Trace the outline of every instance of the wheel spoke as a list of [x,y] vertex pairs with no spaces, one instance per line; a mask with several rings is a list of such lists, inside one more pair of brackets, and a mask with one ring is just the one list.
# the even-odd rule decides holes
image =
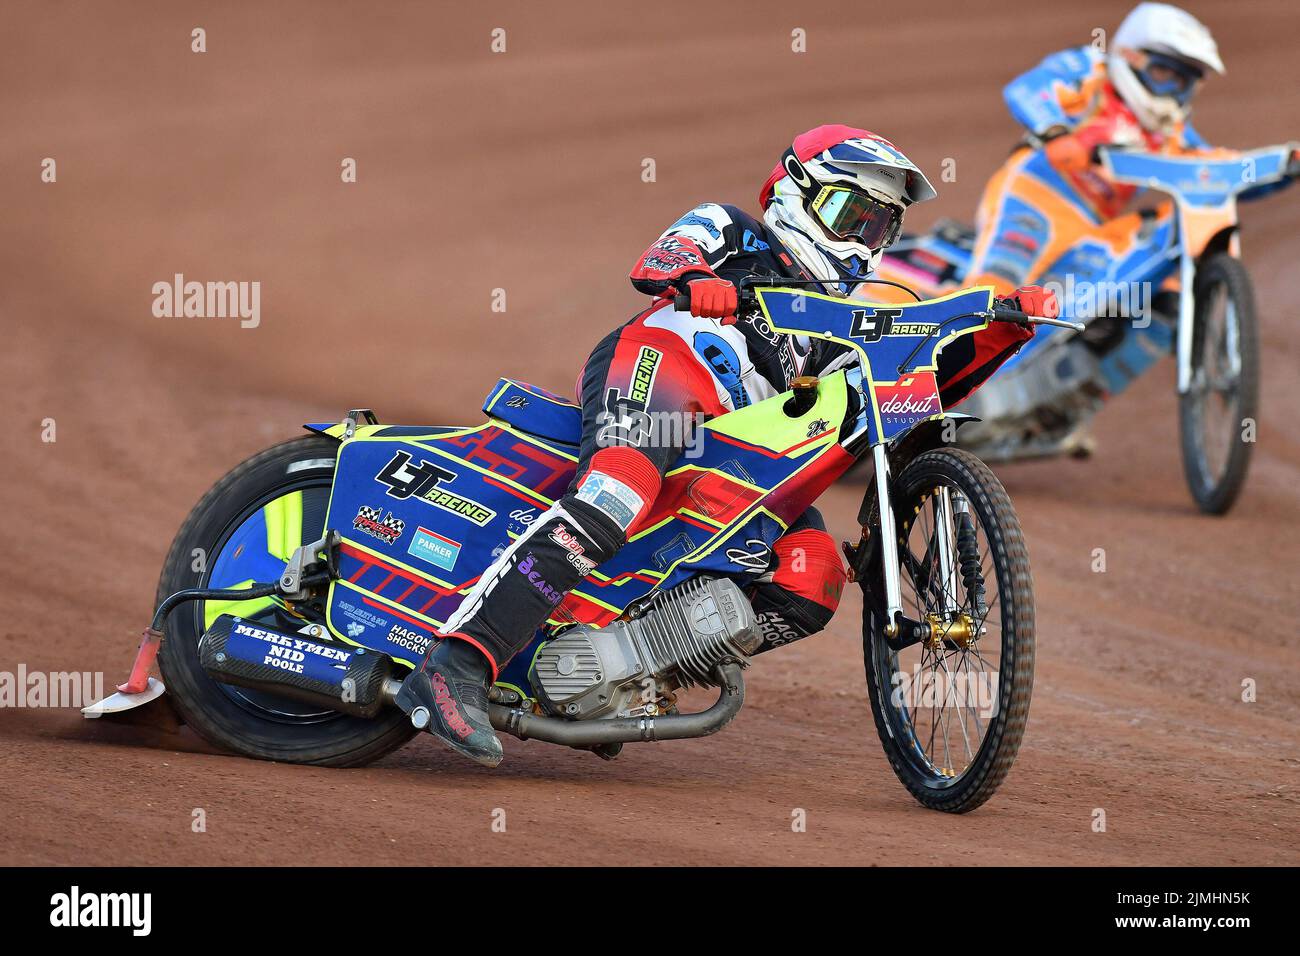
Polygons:
[[[892,673],[903,678],[889,686],[907,689],[894,712],[903,723],[900,741],[911,741],[915,761],[944,786],[953,786],[976,763],[999,710],[1003,629],[1002,625],[1003,595],[997,573],[1000,552],[987,533],[971,492],[956,483],[944,481],[925,486],[915,499],[898,503],[900,578],[903,584],[903,605],[918,621],[931,623],[931,637],[888,656]],[[969,515],[973,546],[983,584],[982,607],[976,607],[963,575],[956,537],[967,518],[956,521],[957,514]],[[941,534],[949,536],[952,574],[944,576],[940,559]],[[957,503],[951,521],[939,504],[941,488],[946,488]],[[955,630],[959,614],[963,623],[960,631]]]

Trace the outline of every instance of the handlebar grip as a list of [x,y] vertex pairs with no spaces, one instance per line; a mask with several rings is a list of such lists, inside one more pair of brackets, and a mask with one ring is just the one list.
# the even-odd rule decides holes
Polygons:
[[[756,305],[757,299],[753,291],[747,288],[739,288],[738,293],[738,308],[742,310]],[[691,296],[687,294],[675,294],[672,300],[674,308],[679,311],[690,311],[691,305]]]
[[1023,326],[1029,325],[1034,321],[1034,317],[1020,310],[1015,309],[999,304],[994,307],[993,314],[993,320],[1013,323]]

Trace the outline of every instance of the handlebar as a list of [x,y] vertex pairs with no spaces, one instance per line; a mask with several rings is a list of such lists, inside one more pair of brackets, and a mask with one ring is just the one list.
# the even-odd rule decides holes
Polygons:
[[[993,310],[988,314],[991,321],[1008,322],[1023,326],[1038,325],[1046,325],[1066,328],[1083,332],[1084,324],[1057,319],[1033,316],[995,301]],[[752,287],[743,284],[738,290],[739,312],[757,305],[757,299]],[[678,294],[673,297],[673,306],[680,311],[690,311],[691,297],[687,294]],[[781,287],[785,285],[778,279],[764,286]]]
[[1025,327],[1032,325],[1045,325],[1066,328],[1076,331],[1084,331],[1085,324],[1061,319],[1033,316],[995,301],[993,309],[990,315],[990,320],[997,322],[1007,322]]

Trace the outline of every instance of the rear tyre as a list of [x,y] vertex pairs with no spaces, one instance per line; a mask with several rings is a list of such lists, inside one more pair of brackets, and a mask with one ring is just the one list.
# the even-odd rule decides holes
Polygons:
[[1253,289],[1248,272],[1241,261],[1223,251],[1209,256],[1198,268],[1195,287],[1196,304],[1191,358],[1192,376],[1189,392],[1180,396],[1180,434],[1185,476],[1193,498],[1204,513],[1226,514],[1241,492],[1247,473],[1254,442],[1246,440],[1247,420],[1257,420],[1259,377],[1258,327]]
[[[904,616],[916,621],[933,620],[933,639],[896,650],[885,640],[883,603],[876,594],[882,580],[880,561],[874,559],[864,580],[864,651],[869,698],[878,734],[894,773],[914,797],[927,808],[953,813],[968,813],[989,799],[1009,773],[1024,733],[1032,691],[1034,658],[1034,598],[1028,558],[1021,529],[1005,489],[985,464],[967,451],[947,448],[925,452],[908,464],[893,481],[892,492],[898,536]],[[937,545],[941,534],[949,535],[958,559],[945,583]],[[879,517],[871,515],[872,535],[879,535]]]
[[[199,664],[198,642],[209,621],[221,612],[296,630],[304,624],[271,598],[237,604],[200,601],[178,607],[168,619],[158,661],[162,677],[181,716],[208,742],[222,749],[259,759],[340,767],[366,765],[403,745],[415,733],[405,715],[391,708],[368,720],[270,694],[220,683],[212,679]],[[175,591],[197,587],[242,587],[249,580],[274,581],[293,548],[321,538],[339,443],[315,434],[279,444],[250,458],[228,473],[198,502],[176,535],[159,581],[158,602]],[[316,621],[319,608],[297,607]]]

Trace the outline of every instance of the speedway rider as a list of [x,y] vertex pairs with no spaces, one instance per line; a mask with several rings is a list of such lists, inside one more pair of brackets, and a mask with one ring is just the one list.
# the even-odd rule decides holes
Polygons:
[[[924,175],[891,143],[865,130],[836,125],[819,127],[797,137],[760,190],[761,221],[730,205],[703,204],[676,221],[640,258],[629,277],[637,290],[655,298],[649,307],[602,339],[588,359],[577,381],[584,423],[576,475],[569,491],[502,552],[471,589],[398,694],[397,705],[452,749],[490,767],[499,763],[503,752],[487,716],[487,691],[501,669],[558,610],[567,592],[623,546],[654,505],[665,472],[681,454],[685,441],[664,440],[665,433],[682,436],[686,429],[640,430],[631,425],[652,416],[714,417],[786,391],[798,375],[820,375],[853,361],[844,346],[774,333],[761,318],[738,314],[737,283],[746,276],[817,279],[833,294],[846,295],[875,268],[883,249],[898,236],[906,207],[936,194]],[[836,546],[811,508],[774,544],[765,572],[749,591],[766,650],[822,630],[835,610],[846,577]],[[966,397],[1033,333],[1007,322],[956,340],[940,355],[938,378],[945,407]],[[1015,306],[1030,314],[1055,315],[1055,299],[1037,288],[1018,290]],[[674,295],[689,296],[689,309],[675,309]]]
[[[1225,73],[1215,41],[1207,28],[1188,12],[1167,4],[1143,2],[1130,12],[1112,37],[1109,55],[1090,45],[1055,53],[1005,87],[1004,98],[1015,119],[1027,129],[1027,138],[986,186],[976,218],[977,238],[967,280],[969,285],[992,285],[1000,294],[1043,276],[1082,232],[1118,218],[1139,188],[1113,182],[1101,171],[1099,146],[1126,146],[1176,155],[1211,151],[1188,121],[1192,100],[1207,72]],[[1287,184],[1283,181],[1244,192],[1240,198],[1252,199]],[[1041,209],[1033,209],[1018,196],[1042,196]],[[1142,224],[1134,212],[1129,226],[1136,231]]]

